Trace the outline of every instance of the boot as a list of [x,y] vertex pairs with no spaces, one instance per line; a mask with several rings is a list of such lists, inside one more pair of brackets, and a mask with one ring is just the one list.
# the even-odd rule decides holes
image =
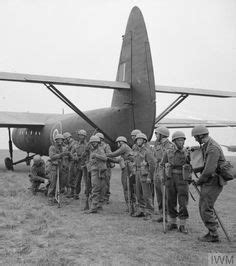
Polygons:
[[84,212],[86,214],[93,214],[97,213],[97,210],[95,209],[90,209]]
[[[159,222],[157,223],[162,223],[163,221],[163,216],[160,217],[153,221]],[[165,220],[167,224],[167,217],[165,217]]]
[[186,234],[188,234],[188,231],[186,227],[186,219],[180,219],[179,223],[180,221],[179,232]]
[[167,225],[167,229],[170,231],[172,231],[178,229],[178,228],[177,224],[173,223],[171,223]]
[[101,205],[100,204],[97,208],[97,210],[103,210],[103,206]]
[[139,217],[137,218],[141,217],[144,217],[145,216],[143,212],[141,211],[136,211],[138,212],[134,213],[133,217]]
[[146,213],[143,219],[143,220],[147,221],[152,219],[152,215],[150,213]]
[[69,194],[65,197],[69,198],[73,198],[74,196],[74,188],[71,188],[70,193],[67,193]]
[[48,200],[48,205],[51,206],[55,205],[54,200],[54,198],[53,197],[49,197]]
[[89,200],[90,199],[86,198],[84,209],[85,211],[88,210],[89,210]]
[[179,228],[179,232],[186,234],[188,234],[188,231],[185,225],[180,225]]
[[202,237],[199,237],[198,240],[202,242],[220,242],[219,236],[217,232],[218,231],[210,232],[209,230],[209,233]]
[[73,199],[78,200],[79,198],[79,194],[74,194]]

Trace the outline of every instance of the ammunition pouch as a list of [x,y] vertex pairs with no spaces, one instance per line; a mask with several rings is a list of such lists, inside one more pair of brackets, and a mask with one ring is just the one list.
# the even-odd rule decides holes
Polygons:
[[183,180],[187,181],[191,181],[192,179],[192,174],[191,176],[192,170],[191,165],[189,164],[184,164],[182,168]]
[[147,164],[144,160],[142,163],[141,161],[140,171],[142,176],[148,176],[149,172],[148,169]]
[[[165,166],[165,175],[167,178],[171,178],[173,173],[173,168],[171,164],[170,163],[166,163]],[[175,170],[177,170],[176,168]]]

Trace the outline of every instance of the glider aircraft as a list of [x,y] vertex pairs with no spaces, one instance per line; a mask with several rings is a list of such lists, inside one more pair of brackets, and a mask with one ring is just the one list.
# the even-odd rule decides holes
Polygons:
[[[8,128],[9,136],[9,149],[10,157],[5,158],[5,164],[7,169],[13,169],[13,165],[22,162],[29,163],[35,154],[48,155],[49,148],[56,134],[66,132],[70,132],[73,138],[77,139],[77,129],[85,129],[90,137],[96,131],[103,133],[107,142],[114,148],[115,139],[121,135],[125,136],[131,141],[129,137],[132,130],[137,128],[146,134],[149,140],[151,139],[155,125],[156,124],[164,125],[170,128],[192,127],[197,124],[203,124],[214,127],[236,126],[236,122],[208,121],[185,119],[167,119],[164,117],[190,95],[227,98],[236,96],[236,92],[218,91],[189,88],[155,85],[154,74],[151,53],[145,23],[141,12],[138,7],[134,7],[130,14],[123,39],[118,68],[117,72],[116,81],[92,80],[85,79],[12,73],[4,72],[0,72],[0,81],[7,81],[37,83],[41,83],[49,90],[72,109],[76,113],[68,114],[53,114],[31,113],[5,112],[0,112],[0,127],[4,127]],[[83,112],[55,87],[57,85],[66,85],[110,89],[114,90],[111,106],[107,108],[100,109]],[[160,114],[156,118],[156,93],[164,93],[179,94],[178,98]],[[12,142],[21,150],[27,152],[27,156],[19,161],[13,163],[13,153]]]

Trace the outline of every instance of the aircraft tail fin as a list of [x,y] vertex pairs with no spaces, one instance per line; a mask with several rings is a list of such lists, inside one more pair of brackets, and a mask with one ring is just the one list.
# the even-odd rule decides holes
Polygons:
[[145,23],[141,12],[138,7],[134,7],[131,12],[128,21],[125,34],[123,40],[117,74],[116,81],[129,83],[131,86],[131,90],[115,90],[113,96],[112,103],[112,107],[118,107],[124,114],[119,117],[126,120],[130,131],[137,128],[147,135],[150,140],[153,132],[155,121],[155,113],[156,109],[155,98],[155,85],[152,61],[150,48]]

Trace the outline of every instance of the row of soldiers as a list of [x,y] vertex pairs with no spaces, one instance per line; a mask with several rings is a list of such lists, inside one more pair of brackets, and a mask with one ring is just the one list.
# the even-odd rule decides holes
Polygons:
[[[137,129],[131,132],[133,143],[132,147],[129,146],[126,137],[121,136],[116,139],[118,149],[112,153],[109,144],[105,143],[103,134],[99,133],[90,137],[89,142],[86,141],[87,134],[85,130],[78,130],[78,141],[73,140],[70,133],[58,134],[55,138],[55,143],[49,147],[49,155],[50,161],[48,169],[49,182],[48,194],[49,202],[53,205],[58,174],[59,176],[61,189],[66,189],[67,196],[78,200],[81,189],[81,179],[84,178],[86,199],[91,198],[91,205],[88,210],[88,200],[85,207],[87,214],[97,213],[104,203],[109,203],[111,170],[115,163],[119,163],[121,170],[121,179],[127,210],[135,217],[144,217],[144,220],[153,220],[159,222],[168,221],[167,230],[178,230],[182,233],[189,233],[185,223],[189,217],[188,209],[189,191],[189,185],[192,181],[189,151],[184,146],[186,138],[182,131],[173,132],[171,142],[168,138],[170,134],[166,127],[161,126],[155,129],[156,140],[152,148],[149,143],[146,135]],[[205,163],[199,179],[195,180],[193,184],[202,186],[199,204],[200,215],[209,232],[199,240],[209,242],[219,242],[219,237],[217,231],[218,224],[214,214],[214,204],[222,189],[222,182],[219,182],[220,177],[217,173],[218,161],[226,160],[220,147],[209,135],[208,129],[203,126],[197,126],[192,130],[192,134],[202,147]],[[158,219],[154,219],[154,194],[156,197],[159,213]],[[167,194],[163,196],[163,189],[165,185]],[[163,199],[167,203],[163,205]],[[179,221],[179,227],[177,223],[177,217]]]

